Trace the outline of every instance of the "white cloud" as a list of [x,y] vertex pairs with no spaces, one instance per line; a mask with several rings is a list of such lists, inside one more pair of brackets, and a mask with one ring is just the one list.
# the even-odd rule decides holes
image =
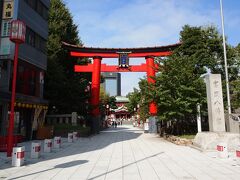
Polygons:
[[[219,7],[203,10],[200,8],[201,0],[186,0],[182,1],[176,0],[125,0],[121,1],[103,0],[75,0],[76,4],[71,4],[72,0],[66,1],[72,12],[75,21],[79,28],[79,34],[85,46],[108,47],[128,47],[151,46],[172,44],[178,42],[179,38],[179,33],[181,29],[185,24],[196,25],[220,24]],[[143,75],[142,73],[129,76],[127,73],[122,75],[122,95],[132,90],[132,89]],[[235,26],[240,25],[239,19],[233,19],[229,22],[229,26]]]

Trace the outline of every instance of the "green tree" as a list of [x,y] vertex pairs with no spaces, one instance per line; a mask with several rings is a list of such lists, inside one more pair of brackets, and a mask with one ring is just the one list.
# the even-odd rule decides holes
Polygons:
[[105,114],[107,110],[107,105],[109,106],[108,109],[109,107],[108,112],[111,109],[115,109],[117,108],[116,103],[116,98],[113,96],[111,96],[107,93],[106,92],[103,87],[104,86],[100,86],[100,108],[101,114]]
[[89,92],[86,92],[85,90],[89,83],[90,74],[86,73],[80,73],[76,74],[74,71],[74,64],[83,64],[87,62],[87,59],[82,59],[74,58],[69,56],[69,52],[62,47],[62,41],[74,44],[82,45],[82,44],[78,36],[77,26],[73,22],[72,17],[69,11],[61,0],[51,0],[50,4],[49,15],[49,35],[47,43],[48,62],[48,66],[46,74],[45,93],[45,98],[49,100],[50,111],[53,106],[55,106],[57,113],[70,113],[74,111],[83,114],[87,113],[85,102],[88,97],[89,99]]
[[235,65],[234,63],[235,69],[235,73],[239,75],[230,82],[231,94],[231,104],[233,109],[235,110],[240,108],[240,75],[239,77],[240,71],[240,44],[237,44],[239,45],[232,49],[234,49],[235,56],[234,60],[235,58]]
[[[142,90],[143,89],[137,90],[139,89],[134,88],[134,91],[130,93],[127,94],[127,96],[129,99],[129,103],[126,104],[126,108],[127,107],[129,112],[132,114],[138,113],[140,116],[140,120],[144,121],[149,117],[148,108],[148,104],[146,100],[144,99],[147,98],[143,95]],[[140,84],[145,83],[146,81],[145,79],[141,79],[139,83]],[[141,88],[141,85],[140,86]]]
[[[159,64],[159,69],[155,79],[157,83],[154,85],[150,84],[144,79],[139,82],[140,91],[136,93],[133,100],[130,97],[131,104],[142,99],[145,104],[155,101],[158,106],[158,115],[160,120],[164,120],[166,121],[171,120],[183,126],[174,129],[182,129],[183,132],[191,124],[197,125],[195,124],[196,117],[196,106],[199,102],[202,106],[202,114],[206,116],[207,114],[206,91],[206,87],[201,75],[209,71],[212,73],[219,73],[222,75],[223,85],[225,85],[225,74],[223,56],[222,38],[219,34],[215,27],[193,27],[186,25],[180,33],[180,37],[181,45],[176,49],[174,51],[172,55],[166,58],[156,58],[155,62]],[[227,48],[229,71],[229,78],[232,85],[232,98],[239,99],[239,66],[239,62],[237,54],[239,51],[239,46],[235,48],[235,49],[228,45]],[[234,105],[239,107],[238,100],[234,101]],[[223,87],[223,91],[225,91],[226,87]],[[226,100],[225,95],[224,98]]]
[[[147,106],[150,102],[155,101],[158,107],[158,115],[160,120],[169,121],[169,120],[173,121],[176,126],[174,129],[179,129],[178,134],[186,131],[190,132],[197,127],[192,128],[192,125],[196,126],[196,118],[197,110],[196,106],[199,102],[201,105],[202,115],[207,119],[207,111],[206,88],[202,75],[210,71],[212,73],[219,73],[222,75],[224,100],[226,106],[226,101],[225,74],[223,53],[222,38],[215,27],[193,27],[186,25],[180,33],[180,37],[181,45],[175,50],[171,56],[164,58],[156,58],[154,62],[158,63],[159,67],[155,80],[156,80],[156,84],[148,84],[146,78],[141,80],[139,83],[140,91],[136,90],[129,96],[130,102],[128,107],[132,109],[138,101]],[[234,48],[228,45],[227,46],[227,52],[229,76],[232,105],[235,109],[240,107],[240,81],[239,77],[240,61],[240,45]]]
[[127,107],[129,112],[132,113],[134,112],[134,108],[136,110],[135,108],[137,108],[137,106],[139,103],[141,99],[140,91],[138,89],[134,88],[133,91],[133,92],[128,93],[126,97],[129,99],[129,103],[126,104],[126,108]]
[[[215,27],[196,27],[184,26],[180,34],[181,46],[175,50],[173,54],[163,62],[162,72],[156,77],[156,97],[153,96],[157,101],[159,109],[160,109],[159,114],[160,119],[165,120],[172,120],[184,123],[194,122],[196,118],[196,104],[201,103],[203,112],[205,115],[207,110],[206,99],[206,89],[204,81],[200,76],[208,71],[212,73],[220,73],[222,76],[224,86],[225,84],[225,79],[223,55],[222,39]],[[238,79],[238,69],[236,66],[236,60],[234,51],[232,47],[227,46],[229,71],[229,80],[232,82]],[[226,88],[223,87],[224,92]]]

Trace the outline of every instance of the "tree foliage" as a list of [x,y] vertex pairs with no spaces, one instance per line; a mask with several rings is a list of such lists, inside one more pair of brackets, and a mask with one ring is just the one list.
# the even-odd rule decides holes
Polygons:
[[235,60],[235,65],[234,63],[235,69],[235,74],[238,74],[237,78],[235,78],[230,82],[231,92],[231,104],[233,109],[239,109],[240,107],[240,80],[239,76],[240,72],[240,44],[237,44],[239,45],[234,48]]
[[116,109],[117,108],[116,103],[116,98],[113,96],[111,96],[107,93],[106,92],[103,87],[104,86],[100,86],[100,108],[101,114],[105,114],[107,110],[107,105],[110,107],[108,107],[109,109],[108,110],[112,109]]
[[45,87],[45,98],[49,100],[49,104],[50,110],[55,105],[57,113],[70,113],[74,111],[78,112],[82,114],[86,113],[86,109],[85,102],[89,96],[89,92],[86,92],[85,90],[89,82],[88,80],[90,76],[89,74],[85,73],[78,74],[74,73],[74,65],[80,62],[85,64],[87,60],[80,60],[76,58],[70,57],[68,51],[63,48],[62,43],[63,41],[74,44],[82,45],[81,41],[78,36],[77,26],[73,22],[72,16],[69,11],[61,0],[51,0],[50,4],[49,15],[49,35],[48,39],[47,44],[48,66],[46,74]]
[[[148,104],[145,100],[144,94],[141,94],[141,91],[135,88],[134,88],[133,92],[129,93],[128,93],[127,97],[129,98],[129,103],[126,104],[126,106],[131,114],[138,113],[140,116],[140,120],[144,121],[149,117],[148,108]],[[142,82],[146,82],[146,80],[145,79],[141,79],[139,83],[140,85],[141,83]]]
[[206,102],[206,91],[204,81],[200,76],[209,70],[213,73],[221,73],[221,60],[223,56],[222,52],[221,39],[215,28],[211,27],[206,28],[196,27],[184,26],[182,31],[180,33],[181,46],[174,51],[173,55],[163,61],[163,69],[156,79],[156,98],[159,109],[159,115],[161,120],[181,120],[191,118],[196,112],[196,104],[199,103],[205,106]]
[[[219,73],[222,75],[224,100],[226,102],[225,74],[223,53],[222,38],[219,34],[216,28],[211,26],[207,27],[193,27],[185,25],[180,33],[180,37],[181,45],[176,49],[174,51],[172,55],[166,58],[156,58],[156,61],[159,65],[159,69],[155,79],[157,83],[154,85],[150,84],[144,79],[139,82],[140,91],[134,90],[133,94],[130,94],[130,105],[133,104],[141,99],[147,104],[152,101],[156,101],[158,108],[158,115],[160,120],[161,120],[190,123],[196,121],[196,107],[197,103],[200,103],[202,107],[202,115],[207,115],[206,88],[202,75],[208,72],[215,73]],[[240,90],[239,77],[239,54],[240,44],[235,48],[228,45],[227,47],[229,78],[231,85],[231,97],[235,108],[239,107],[240,98],[239,94]]]

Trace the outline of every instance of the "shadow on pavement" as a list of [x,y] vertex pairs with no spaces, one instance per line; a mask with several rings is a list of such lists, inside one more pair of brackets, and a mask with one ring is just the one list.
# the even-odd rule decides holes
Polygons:
[[45,172],[58,168],[62,169],[71,167],[86,163],[89,161],[86,160],[76,160],[78,161],[74,161],[61,164],[58,165],[53,168],[48,169],[32,173],[16,177],[12,178],[9,179],[13,180],[11,179],[17,179],[26,177],[37,174]]
[[[23,167],[25,166],[26,168],[30,165],[49,160],[67,157],[67,156],[71,156],[88,152],[94,151],[105,148],[106,147],[114,143],[126,141],[137,138],[141,135],[143,131],[139,129],[133,129],[129,127],[129,128],[125,126],[123,127],[119,126],[116,128],[110,128],[101,132],[100,134],[86,138],[80,138],[77,142],[73,143],[68,143],[66,138],[64,141],[62,146],[63,147],[58,150],[54,149],[53,152],[49,153],[45,153],[41,152],[41,157],[38,159],[31,159],[30,156],[30,148],[31,142],[26,142],[22,144],[29,144],[24,148],[26,149],[25,154],[25,164]],[[1,159],[1,156],[0,158],[1,161],[5,161],[4,163],[0,163],[0,170],[9,169],[7,168],[12,168],[10,159]],[[74,161],[71,163],[69,163],[70,167],[72,165],[82,164],[82,161]],[[41,148],[42,150],[43,148],[43,142]],[[5,156],[6,158],[6,154],[4,154]],[[58,165],[61,166],[63,165]]]
[[55,168],[67,168],[75,166],[86,163],[89,161],[87,160],[76,160],[78,161],[73,161],[61,164],[55,166]]

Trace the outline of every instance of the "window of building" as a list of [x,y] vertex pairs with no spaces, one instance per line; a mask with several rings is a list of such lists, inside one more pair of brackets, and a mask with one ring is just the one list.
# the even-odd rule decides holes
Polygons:
[[10,32],[11,22],[10,20],[3,20],[2,23],[2,30],[1,35],[2,37],[6,37],[10,36]]
[[26,29],[26,37],[25,42],[30,45],[34,47],[44,53],[46,53],[46,40],[36,33],[31,29],[28,26]]
[[35,38],[36,40],[35,35],[36,33],[34,31],[27,27],[26,30],[26,38],[25,36],[26,40],[25,38],[26,43],[34,47],[35,47]]
[[31,8],[35,9],[36,8],[37,0],[27,0],[28,3]]
[[41,15],[43,14],[43,7],[41,2],[39,1],[37,1],[36,11]]
[[43,8],[43,10],[42,14],[44,19],[47,20],[48,18],[48,9],[47,8]]
[[26,3],[33,9],[42,17],[46,20],[48,19],[48,8],[40,1],[42,0],[25,0]]
[[[17,74],[16,92],[19,93],[32,96],[36,96],[38,97],[40,96],[39,92],[40,92],[39,86],[40,88],[40,82],[39,77],[40,79],[40,74],[41,70],[28,63],[21,61],[19,61],[18,69]],[[10,88],[11,90],[11,87]]]

